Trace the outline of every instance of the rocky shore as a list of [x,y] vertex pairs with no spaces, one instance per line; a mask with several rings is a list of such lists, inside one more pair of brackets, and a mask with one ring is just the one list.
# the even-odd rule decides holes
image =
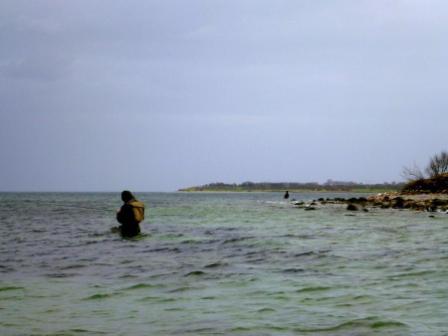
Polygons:
[[439,212],[448,213],[448,194],[415,194],[393,193],[381,193],[367,197],[351,198],[320,198],[309,203],[301,202],[294,202],[293,204],[298,207],[307,210],[315,210],[320,206],[335,204],[341,204],[346,206],[346,210],[351,211],[368,211],[373,208],[390,209],[407,209],[416,211]]

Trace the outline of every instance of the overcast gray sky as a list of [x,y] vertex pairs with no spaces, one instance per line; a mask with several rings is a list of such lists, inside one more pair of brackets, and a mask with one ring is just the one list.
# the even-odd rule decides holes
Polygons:
[[399,181],[403,166],[415,163],[423,166],[431,155],[447,148],[448,102],[448,2],[427,0],[308,0],[251,0],[69,1],[39,1],[1,0],[0,8],[0,190],[71,191],[109,190],[166,191],[210,182],[279,181],[324,181],[328,179],[370,182]]

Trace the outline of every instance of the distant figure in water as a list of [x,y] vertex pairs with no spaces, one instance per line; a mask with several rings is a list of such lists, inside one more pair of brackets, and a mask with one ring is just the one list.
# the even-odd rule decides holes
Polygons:
[[289,199],[289,193],[287,190],[284,195],[284,199]]
[[140,232],[140,228],[139,224],[144,218],[144,210],[145,208],[143,203],[135,199],[134,195],[129,191],[126,190],[121,193],[121,198],[124,203],[118,211],[116,217],[118,222],[121,224],[118,229],[122,236],[127,237],[132,237],[138,235]]

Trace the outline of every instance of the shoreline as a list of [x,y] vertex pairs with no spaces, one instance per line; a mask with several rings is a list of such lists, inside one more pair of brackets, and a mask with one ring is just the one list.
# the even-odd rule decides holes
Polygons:
[[[371,194],[384,193],[392,193],[396,191],[379,189],[365,190],[317,190],[305,189],[301,190],[293,189],[288,189],[289,193],[349,193]],[[176,192],[189,193],[283,193],[287,190],[226,190],[183,190],[181,189]]]
[[371,209],[375,208],[384,209],[394,209],[401,210],[405,209],[423,212],[439,212],[448,214],[448,194],[444,193],[423,194],[392,192],[385,193],[379,193],[368,197],[337,198],[329,199],[331,198],[319,198],[318,200],[314,200],[310,203],[300,202],[293,203],[293,205],[306,210],[317,210],[316,206],[320,205],[324,207],[327,205],[336,204],[346,205],[346,210],[351,211],[362,211],[367,212]]

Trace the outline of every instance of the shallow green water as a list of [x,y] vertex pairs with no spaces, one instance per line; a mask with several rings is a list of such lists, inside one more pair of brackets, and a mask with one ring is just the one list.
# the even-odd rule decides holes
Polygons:
[[[0,335],[330,335],[448,335],[448,215],[437,214],[433,219],[426,213],[392,210],[374,210],[349,216],[343,207],[331,207],[310,211],[295,208],[282,200],[282,194],[271,193],[203,194],[157,193],[137,194],[148,206],[148,219],[142,226],[146,235],[138,239],[124,240],[109,231],[115,225],[114,214],[120,203],[118,194],[0,194]],[[294,194],[295,199],[308,199],[335,195]]]

